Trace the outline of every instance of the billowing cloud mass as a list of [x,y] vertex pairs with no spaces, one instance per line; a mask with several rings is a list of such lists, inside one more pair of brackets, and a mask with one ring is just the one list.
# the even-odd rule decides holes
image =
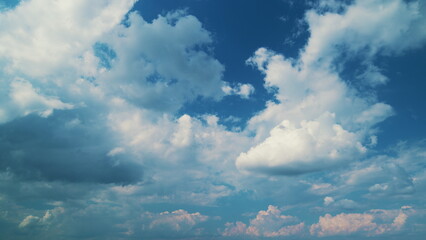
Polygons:
[[[408,206],[404,206],[400,211],[386,210],[372,210],[368,213],[361,213],[363,214],[353,213],[348,214],[342,213],[334,216],[327,214],[319,218],[319,222],[310,226],[310,232],[312,235],[325,236],[359,234],[370,236],[384,234],[394,231],[399,231],[404,226],[408,216],[404,211],[408,211],[412,208]],[[380,221],[389,222],[380,224],[375,222],[379,220]]]
[[297,223],[299,224],[294,224],[298,219],[292,216],[281,215],[281,211],[275,206],[270,205],[266,211],[259,211],[255,218],[250,220],[250,224],[248,226],[241,222],[231,223],[227,223],[225,229],[222,234],[225,236],[236,236],[240,235],[255,236],[274,237],[283,236],[300,235],[304,230],[305,226],[303,222]]
[[[250,120],[248,127],[257,133],[256,138],[261,142],[239,156],[236,163],[239,169],[270,174],[279,174],[292,175],[326,169],[358,158],[368,151],[368,146],[375,144],[370,140],[375,138],[376,125],[389,117],[393,114],[392,107],[385,103],[378,101],[374,95],[365,95],[353,86],[364,84],[373,86],[386,82],[378,69],[374,65],[374,59],[377,55],[398,53],[411,48],[419,47],[426,40],[426,31],[417,27],[426,20],[419,12],[425,7],[416,2],[407,3],[402,1],[357,1],[340,13],[331,12],[321,13],[310,10],[305,16],[311,34],[298,59],[289,59],[282,55],[261,47],[248,62],[264,74],[265,87],[276,90],[275,96],[278,102],[269,102],[265,110]],[[364,79],[345,79],[341,73],[349,66],[345,64],[354,58],[364,59],[361,64],[366,66],[360,75]],[[413,36],[407,41],[404,40],[407,35]]]
[[[424,115],[417,105],[423,98],[410,105],[405,91],[404,96],[395,89],[410,89],[414,95],[422,90],[420,64],[424,59],[426,32],[425,1],[379,0],[335,1],[267,1],[261,3],[239,0],[231,1],[75,0],[13,0],[0,3],[0,238],[15,240],[32,239],[291,239],[390,237],[408,236],[420,240],[426,233],[426,196],[425,141],[421,135]],[[419,135],[414,136],[399,134],[412,126]],[[293,45],[280,48],[290,37]],[[406,81],[415,86],[406,88]],[[393,133],[388,129],[403,129]]]

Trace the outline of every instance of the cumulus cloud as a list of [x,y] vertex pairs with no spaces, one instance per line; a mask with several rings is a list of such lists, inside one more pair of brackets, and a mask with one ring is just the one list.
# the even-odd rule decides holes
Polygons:
[[[237,167],[242,170],[272,174],[292,175],[321,170],[346,163],[361,156],[365,153],[377,125],[393,114],[392,106],[377,101],[376,97],[364,96],[358,90],[347,83],[354,79],[343,79],[341,73],[350,59],[362,56],[368,69],[359,69],[373,86],[386,81],[376,66],[370,66],[376,56],[382,54],[397,54],[409,49],[421,46],[426,38],[426,31],[418,29],[426,19],[419,13],[424,7],[424,3],[396,1],[359,1],[344,7],[344,11],[332,10],[343,7],[330,0],[325,6],[333,6],[331,12],[322,12],[313,10],[306,13],[306,20],[311,34],[305,47],[301,52],[298,59],[289,59],[280,54],[264,48],[258,49],[248,62],[264,74],[265,87],[275,91],[276,102],[268,102],[265,110],[250,119],[248,129],[256,133],[256,145],[247,152],[241,153],[236,162]],[[415,36],[408,41],[404,41],[405,36],[411,33]],[[336,27],[334,23],[339,23]]]
[[[208,115],[196,118],[185,114],[176,119],[164,114],[159,119],[145,110],[135,108],[124,101],[117,100],[117,110],[109,114],[109,124],[119,137],[120,146],[127,148],[129,152],[139,156],[138,161],[151,170],[144,173],[145,178],[152,183],[141,190],[144,194],[155,198],[148,201],[158,198],[165,200],[174,194],[174,201],[193,202],[200,204],[211,204],[216,199],[230,194],[232,189],[226,184],[216,184],[214,182],[238,184],[236,180],[234,160],[238,153],[235,148],[243,149],[248,146],[250,139],[236,132],[229,131],[223,126],[218,124],[218,116]],[[160,193],[155,190],[159,188],[168,190]],[[239,145],[235,146],[236,141]]]
[[354,152],[364,152],[365,148],[357,141],[356,134],[344,130],[342,126],[334,123],[334,114],[326,113],[316,121],[302,121],[299,127],[294,126],[290,121],[285,120],[278,126],[271,130],[270,135],[264,142],[255,147],[250,149],[247,153],[242,153],[237,160],[237,166],[246,170],[257,171],[268,173],[290,175],[303,173],[318,170],[332,166],[341,161],[346,161],[354,156]]
[[334,202],[335,200],[331,197],[325,197],[324,200],[324,205],[327,206]]
[[98,0],[89,2],[81,0],[69,2],[60,2],[45,0],[34,0],[30,1],[21,1],[15,8],[0,14],[0,30],[5,33],[0,38],[0,52],[2,56],[2,61],[8,61],[6,72],[18,71],[36,77],[51,75],[68,67],[72,61],[82,55],[85,50],[95,43],[97,39],[117,25],[134,4],[135,0],[116,1],[112,0],[104,1]]
[[165,211],[167,212],[162,212],[158,214],[149,213],[145,213],[146,217],[150,220],[149,229],[154,230],[170,230],[178,232],[183,232],[191,230],[194,226],[202,222],[207,221],[208,216],[203,215],[198,212],[194,213],[189,213],[184,210],[180,209],[172,212]]
[[31,215],[28,216],[23,219],[19,224],[19,228],[27,228],[44,226],[50,224],[51,221],[59,215],[64,213],[64,208],[60,207],[56,207],[56,208],[49,210],[47,210],[43,216],[44,217],[39,217]]
[[62,102],[58,97],[54,96],[46,96],[40,93],[40,89],[35,89],[33,85],[28,81],[23,79],[17,78],[10,82],[9,86],[4,86],[9,89],[9,93],[2,98],[8,97],[8,100],[4,99],[0,104],[0,123],[4,123],[18,117],[26,116],[32,113],[35,113],[42,117],[47,117],[51,115],[54,110],[60,110],[71,109],[75,107],[71,104]]
[[[372,98],[365,99],[344,83],[336,70],[317,63],[327,54],[317,53],[317,62],[308,63],[308,47],[302,52],[299,60],[288,59],[263,47],[248,61],[265,74],[265,85],[275,96],[277,101],[268,102],[265,110],[250,120],[247,130],[235,132],[220,124],[222,119],[215,115],[197,115],[179,112],[185,104],[200,98],[220,100],[227,95],[237,95],[244,99],[251,98],[255,90],[251,84],[228,84],[223,81],[224,66],[212,56],[210,46],[214,39],[197,18],[181,11],[166,14],[148,22],[135,12],[128,13],[135,1],[59,1],[33,0],[20,2],[15,8],[2,9],[0,13],[0,68],[0,207],[9,211],[0,210],[0,228],[7,229],[9,237],[19,231],[35,239],[55,239],[78,235],[83,238],[131,238],[192,236],[203,231],[202,227],[212,218],[197,212],[181,210],[160,213],[147,209],[141,209],[141,205],[190,204],[217,207],[217,199],[232,198],[238,190],[256,189],[256,194],[282,200],[283,193],[287,193],[285,201],[300,202],[300,195],[311,197],[315,195],[334,196],[325,202],[329,207],[352,208],[356,202],[336,193],[342,189],[337,182],[327,184],[317,181],[310,185],[287,179],[285,186],[276,178],[262,179],[263,183],[258,185],[257,179],[239,175],[236,166],[243,170],[258,171],[269,174],[298,174],[339,165],[363,154],[371,144],[376,125],[394,113],[391,107]],[[368,198],[385,197],[400,191],[400,195],[406,195],[425,185],[426,174],[422,170],[410,175],[420,165],[409,165],[406,160],[388,165],[356,165],[340,178],[346,185],[360,185],[369,192]],[[306,230],[305,223],[284,214],[276,206],[269,206],[267,210],[261,211],[247,223],[227,223],[223,236],[264,237],[297,236]],[[365,213],[375,216],[370,224],[376,224],[378,232],[390,232],[390,227],[404,226],[407,216],[376,211]],[[373,66],[356,76],[372,86],[388,81],[380,68]],[[423,18],[418,15],[403,21],[413,27],[408,30],[417,40],[394,52],[399,52],[421,44],[422,33],[416,25]],[[393,9],[403,16],[424,6],[393,1],[405,7]],[[330,233],[319,222],[314,233]],[[328,8],[344,8],[333,1],[329,1]],[[45,210],[56,200],[61,207]],[[387,225],[376,222],[377,216],[388,221]],[[370,172],[378,178],[369,178],[362,172]],[[334,10],[338,16],[346,17],[346,13]],[[321,20],[330,16],[314,13]],[[321,30],[314,30],[312,21],[312,38]],[[32,235],[38,230],[47,230],[39,235]],[[320,44],[328,55],[333,52]],[[381,51],[368,51],[367,57]],[[329,40],[332,46],[338,40]],[[239,121],[236,117],[226,121]]]
[[[348,213],[350,214],[342,213],[334,216],[327,214],[319,218],[319,222],[310,226],[310,233],[313,235],[322,237],[327,236],[361,234],[369,236],[375,235],[379,235],[391,232],[399,231],[404,226],[408,216],[405,212],[406,208],[404,208],[398,211],[392,210],[372,210],[367,213]],[[380,220],[390,222],[380,224],[375,222]]]
[[354,201],[350,199],[344,199],[336,200],[332,197],[327,196],[327,197],[324,198],[324,206],[331,208],[336,208],[340,209],[351,210],[356,209],[360,207],[360,205]]
[[238,95],[242,98],[244,99],[248,99],[254,92],[255,91],[254,87],[250,84],[242,84],[240,83],[233,87],[229,86],[231,85],[226,85],[222,87],[222,89],[226,95]]
[[149,23],[136,13],[130,13],[127,23],[129,26],[120,25],[110,34],[110,38],[104,39],[104,43],[114,51],[116,59],[111,65],[111,69],[103,74],[99,82],[103,83],[102,88],[108,93],[121,96],[128,101],[140,107],[160,111],[175,111],[188,101],[192,101],[198,96],[219,100],[225,95],[220,88],[225,84],[222,80],[224,67],[204,50],[212,41],[210,33],[203,28],[201,23],[196,17],[188,15],[181,10],[158,18]]
[[298,219],[292,216],[281,215],[281,211],[275,206],[269,205],[267,211],[259,211],[256,217],[250,220],[250,224],[248,226],[241,222],[231,223],[227,223],[225,229],[222,233],[223,236],[234,236],[245,235],[252,236],[271,237],[286,236],[297,235],[301,234],[305,227],[303,222],[293,225],[288,224],[293,223]]
[[[64,3],[37,0],[20,2],[15,8],[0,13],[1,24],[4,34],[0,38],[3,68],[0,111],[2,151],[0,169],[19,179],[42,181],[59,181],[65,183],[136,184],[144,179],[153,184],[136,193],[152,202],[157,198],[166,199],[175,193],[181,201],[192,201],[207,205],[217,198],[230,194],[230,187],[218,180],[223,177],[229,180],[236,177],[228,172],[236,169],[232,161],[248,142],[247,137],[226,130],[214,115],[195,117],[187,115],[175,116],[176,111],[186,103],[200,97],[219,100],[226,94],[221,90],[225,83],[222,79],[224,66],[212,57],[208,48],[212,41],[210,34],[197,18],[182,11],[170,12],[147,23],[136,11],[127,14],[135,1],[96,1],[89,4],[83,1]],[[246,98],[253,92],[251,85],[239,85],[238,94]],[[230,142],[241,142],[236,152]],[[189,187],[179,183],[183,181],[194,183]],[[170,190],[158,194],[157,187]],[[149,173],[142,174],[142,168],[150,168]],[[218,175],[216,171],[223,172],[226,177]],[[20,128],[19,134],[10,129]],[[180,170],[182,174],[171,173]]]

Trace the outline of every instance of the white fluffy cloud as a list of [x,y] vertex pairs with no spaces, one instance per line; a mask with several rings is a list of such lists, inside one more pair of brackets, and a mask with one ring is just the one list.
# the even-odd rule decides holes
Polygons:
[[[421,27],[425,22],[426,18],[422,14],[425,8],[424,2],[407,2],[400,0],[385,1],[381,0],[370,1],[366,0],[357,0],[342,13],[329,12],[324,14],[318,13],[314,10],[308,12],[306,18],[311,34],[307,45],[302,55],[302,59],[303,63],[308,65],[315,64],[329,64],[345,50],[353,55],[360,51],[365,51],[366,57],[365,61],[368,63],[374,55],[381,51],[387,54],[394,53],[399,53],[407,49],[418,47],[423,44],[426,36],[426,31]],[[407,40],[406,36],[411,36]]]
[[178,232],[184,232],[188,231],[198,224],[207,220],[208,216],[203,215],[198,212],[194,213],[189,213],[186,211],[181,209],[172,212],[168,212],[168,211],[157,214],[152,213],[148,212],[144,214],[146,218],[150,220],[149,227],[150,230],[161,230],[170,231],[170,230]]
[[249,98],[251,94],[253,94],[255,90],[253,86],[250,84],[237,84],[236,86],[232,87],[230,85],[226,85],[222,87],[222,89],[225,93],[227,95],[238,95],[242,98],[244,99],[248,99]]
[[[424,8],[424,3],[407,3],[399,0],[389,1],[360,1],[355,2],[340,13],[328,12],[321,14],[313,10],[307,13],[306,18],[311,34],[307,44],[297,60],[288,58],[261,47],[248,62],[265,74],[265,87],[271,89],[275,89],[278,103],[269,102],[265,110],[250,120],[248,128],[256,133],[256,141],[258,145],[238,157],[236,164],[239,169],[270,174],[297,174],[329,168],[358,158],[367,151],[367,146],[372,144],[371,139],[375,138],[374,133],[376,125],[393,114],[393,110],[389,105],[377,101],[374,96],[364,96],[356,89],[347,84],[350,79],[342,79],[340,73],[345,67],[345,62],[353,57],[363,56],[366,66],[371,65],[376,54],[392,54],[420,46],[426,38],[426,31],[419,28],[426,20],[419,12]],[[387,82],[375,65],[359,70],[365,72],[363,77],[375,84]],[[405,36],[411,33],[415,35],[408,41],[404,41]],[[348,53],[343,57],[342,52]]]
[[135,13],[130,13],[128,21],[129,27],[120,25],[112,32],[109,39],[102,39],[116,54],[116,58],[111,63],[111,69],[101,76],[100,82],[104,90],[110,94],[119,95],[139,107],[163,111],[173,111],[179,109],[183,104],[200,96],[217,100],[225,95],[221,88],[226,84],[221,80],[224,68],[219,62],[202,49],[212,42],[209,32],[204,29],[200,21],[193,16],[187,15],[182,10],[165,16],[160,16],[151,23],[146,22],[141,16]]
[[[11,122],[15,119],[33,114],[48,118],[42,125],[50,121],[55,122],[49,132],[56,136],[55,130],[61,129],[63,137],[55,140],[63,147],[59,149],[45,149],[45,144],[33,139],[20,140],[22,148],[17,155],[7,141],[3,146],[5,154],[20,158],[23,165],[10,168],[13,173],[26,175],[25,166],[36,166],[35,176],[74,181],[82,174],[89,179],[102,182],[131,175],[136,182],[142,179],[142,166],[146,168],[146,181],[154,183],[136,193],[150,200],[175,198],[181,201],[192,201],[201,204],[211,204],[216,198],[229,195],[231,191],[226,182],[235,180],[235,167],[233,161],[239,152],[246,148],[249,139],[241,134],[229,131],[219,124],[217,116],[175,116],[176,111],[186,103],[200,97],[218,100],[225,96],[222,87],[226,85],[222,78],[224,68],[220,62],[212,57],[208,48],[212,41],[210,34],[197,18],[180,11],[170,13],[148,22],[135,12],[128,13],[135,1],[75,1],[64,3],[57,1],[35,0],[21,2],[14,8],[0,13],[0,28],[4,34],[0,38],[0,65],[3,69],[1,85],[0,123]],[[77,153],[82,161],[87,161],[87,166],[96,165],[97,173],[85,175],[86,171],[78,171],[79,165],[73,159]],[[253,91],[252,85],[238,84],[235,94],[247,98]],[[43,157],[30,159],[30,149],[36,149]],[[139,169],[132,174],[119,172],[129,164],[133,166],[125,170]],[[50,165],[64,166],[72,162],[76,163],[59,171]],[[90,137],[97,137],[96,148],[91,145]],[[4,169],[13,164],[11,160],[4,165]],[[237,148],[230,143],[241,142]],[[167,189],[162,193],[157,192],[158,188]],[[58,151],[66,157],[58,158]],[[34,129],[34,135],[42,132]],[[190,187],[182,182],[191,182]],[[82,153],[74,149],[85,149]],[[33,160],[43,164],[32,164]],[[55,110],[64,115],[54,114]]]
[[32,1],[22,1],[14,8],[0,13],[0,31],[4,34],[0,35],[0,65],[2,69],[0,85],[1,89],[0,122],[6,122],[29,114],[34,112],[44,116],[50,115],[54,109],[70,109],[74,105],[69,99],[63,100],[58,97],[67,97],[66,93],[70,83],[75,81],[80,71],[80,67],[87,68],[91,55],[87,52],[95,42],[119,23],[124,15],[132,6],[135,0],[117,1],[93,1],[89,2],[80,0],[69,2],[38,0]]
[[105,1],[101,0],[89,1],[79,0],[67,2],[44,0],[34,0],[30,1],[22,1],[14,9],[0,13],[0,28],[3,33],[0,39],[0,55],[8,62],[7,71],[19,71],[31,76],[43,77],[64,69],[76,58],[80,57],[84,51],[92,46],[98,38],[117,25],[132,6],[135,0],[127,0],[123,1],[109,0]]
[[305,227],[303,222],[293,225],[288,224],[293,223],[298,219],[292,216],[281,215],[281,211],[275,206],[270,205],[266,211],[259,211],[255,219],[250,220],[249,226],[241,222],[231,223],[227,223],[225,229],[222,234],[224,236],[236,236],[241,235],[269,237],[288,236],[294,235],[298,235],[302,233]]
[[[35,89],[31,82],[20,78],[16,78],[9,83],[9,85],[4,88],[2,92],[5,93],[0,104],[0,123],[5,123],[17,117],[20,117],[35,113],[42,117],[48,117],[55,110],[73,109],[75,107],[71,104],[62,102],[57,96],[46,96],[40,93],[40,89]],[[8,89],[8,95],[4,90]]]
[[300,127],[296,127],[292,122],[285,120],[278,126],[271,130],[270,135],[264,142],[244,153],[239,156],[237,162],[237,166],[246,170],[257,171],[268,173],[283,174],[289,175],[296,174],[318,170],[332,166],[341,161],[350,159],[358,152],[365,152],[365,148],[360,144],[356,135],[343,129],[341,125],[334,123],[334,115],[327,112],[315,121],[304,121],[300,122]]
[[[367,213],[348,213],[350,214],[342,213],[335,216],[328,214],[319,218],[319,222],[310,226],[310,234],[322,237],[325,236],[361,234],[370,236],[375,235],[386,234],[384,233],[399,231],[404,226],[408,216],[404,211],[412,211],[411,208],[404,207],[400,210],[372,210]],[[385,223],[380,224],[375,221],[384,221]]]
[[[119,145],[137,157],[137,161],[141,163],[151,171],[145,171],[145,178],[153,183],[140,189],[137,194],[143,194],[152,201],[158,198],[164,201],[173,196],[174,201],[185,202],[191,202],[199,204],[211,204],[215,199],[229,195],[232,191],[227,184],[215,184],[215,182],[238,184],[234,160],[238,155],[238,151],[246,148],[249,144],[249,138],[237,132],[229,131],[217,123],[218,119],[215,115],[208,115],[197,118],[185,114],[176,119],[170,116],[135,108],[122,100],[116,99],[111,106],[116,109],[109,114],[109,124],[119,137]],[[157,188],[165,189],[165,192],[158,193]],[[240,143],[235,146],[235,142]]]

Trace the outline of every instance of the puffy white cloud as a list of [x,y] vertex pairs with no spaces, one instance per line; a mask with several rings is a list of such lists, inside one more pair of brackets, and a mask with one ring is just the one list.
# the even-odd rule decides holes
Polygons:
[[173,145],[181,147],[189,146],[192,142],[193,141],[192,126],[191,117],[188,115],[182,115],[178,120],[178,125],[177,130],[178,131],[174,132],[173,137],[171,141]]
[[[249,145],[250,138],[239,133],[226,130],[224,126],[217,123],[218,119],[215,115],[208,115],[197,118],[185,114],[178,118],[136,108],[122,100],[117,100],[111,105],[115,110],[109,114],[109,122],[110,126],[120,138],[119,145],[126,149],[126,153],[131,153],[137,156],[137,161],[150,170],[144,173],[145,177],[151,184],[140,189],[137,194],[143,194],[147,201],[155,201],[155,199],[166,201],[172,196],[174,201],[185,202],[193,202],[199,204],[210,204],[220,197],[229,195],[232,191],[227,184],[218,184],[216,182],[241,185],[237,180],[236,169],[234,163],[239,151],[245,148]],[[157,188],[165,189],[165,192],[158,193]],[[233,143],[239,142],[238,147]]]
[[36,113],[43,117],[47,117],[52,114],[53,110],[58,110],[71,109],[75,107],[71,104],[65,103],[60,100],[55,96],[45,96],[41,94],[39,89],[35,89],[32,84],[28,81],[23,79],[16,79],[10,82],[9,89],[9,95],[8,93],[9,100],[2,101],[0,105],[0,123],[3,123],[15,118],[16,117],[20,117],[28,115],[32,113]]
[[178,232],[183,231],[188,231],[193,228],[197,224],[208,220],[208,216],[203,215],[198,212],[194,213],[189,213],[184,210],[180,209],[175,211],[171,212],[166,211],[158,214],[149,213],[149,212],[145,213],[145,217],[150,219],[149,229],[154,230],[170,230]]
[[45,117],[50,115],[54,110],[67,109],[81,105],[85,98],[70,98],[78,87],[74,83],[82,75],[89,74],[93,75],[97,74],[98,59],[90,51],[94,43],[106,33],[110,31],[118,24],[133,5],[134,0],[118,1],[113,0],[88,2],[80,0],[69,2],[42,0],[35,0],[31,1],[22,1],[15,7],[0,13],[0,30],[4,33],[0,37],[0,63],[2,71],[0,117],[0,122],[6,122],[32,113],[36,113]]
[[[384,104],[380,104],[374,110],[366,111],[376,104],[368,99],[364,99],[355,95],[355,91],[347,86],[336,74],[325,69],[296,66],[282,56],[264,49],[259,49],[250,61],[266,74],[265,86],[278,89],[276,96],[280,103],[274,103],[270,102],[265,110],[250,120],[249,128],[256,132],[256,140],[262,142],[246,153],[242,153],[237,160],[237,166],[241,169],[276,174],[295,174],[319,170],[347,162],[365,152],[366,150],[362,143],[371,129],[377,122],[386,118],[393,113]],[[364,111],[367,119],[362,124],[353,120]]]
[[324,200],[324,205],[327,206],[334,202],[335,200],[331,197],[325,197]]
[[112,49],[116,56],[111,63],[111,68],[102,75],[99,82],[104,90],[110,94],[122,96],[123,98],[140,107],[160,111],[174,111],[180,108],[185,103],[193,100],[199,96],[219,100],[225,95],[221,88],[225,84],[222,80],[224,67],[204,50],[212,41],[210,33],[203,28],[201,23],[196,17],[188,15],[184,12],[178,11],[164,16],[160,16],[151,23],[146,22],[138,13],[130,13],[127,22],[129,26],[120,25],[111,32],[108,39],[103,39],[104,43]]
[[240,235],[259,236],[267,237],[288,236],[301,234],[303,231],[305,226],[303,222],[293,225],[288,224],[297,221],[297,218],[291,216],[281,215],[281,211],[275,206],[269,205],[267,211],[259,211],[256,218],[250,220],[250,224],[248,226],[241,222],[231,223],[227,223],[225,229],[222,233],[223,236],[236,236]]
[[[400,210],[371,210],[367,213],[348,213],[350,214],[342,213],[334,216],[327,214],[319,218],[319,222],[310,226],[310,234],[321,237],[324,236],[345,235],[358,234],[368,235],[367,236],[384,234],[390,232],[399,231],[404,226],[408,216],[404,211],[408,211],[405,207]],[[380,224],[374,221],[384,221],[390,222]]]
[[104,34],[120,23],[123,17],[132,7],[135,0],[118,1],[114,0],[97,0],[88,2],[83,0],[79,0],[67,2],[44,0],[34,0],[30,1],[22,1],[13,9],[0,13],[0,28],[3,33],[0,37],[0,52],[2,59],[8,62],[6,71],[19,71],[31,76],[42,76],[51,75],[69,67],[70,61],[79,57],[89,48]]
[[[370,61],[372,56],[381,51],[388,53],[399,53],[407,49],[419,47],[424,41],[426,37],[426,31],[420,27],[425,23],[426,19],[422,14],[425,7],[424,1],[407,3],[401,0],[384,1],[380,0],[373,1],[359,0],[347,7],[343,13],[336,13],[332,12],[324,13],[319,13],[314,10],[309,11],[306,16],[311,34],[309,41],[302,55],[302,60],[304,64],[329,64],[344,51],[350,53],[349,57],[357,52],[361,52],[365,51],[367,57],[366,62]],[[407,35],[412,36],[406,40]]]
[[[264,110],[249,121],[248,129],[256,134],[255,141],[257,145],[238,157],[236,164],[239,169],[270,174],[282,174],[287,175],[304,173],[333,167],[356,159],[366,152],[374,133],[376,125],[393,114],[391,106],[378,101],[374,95],[365,96],[346,82],[354,79],[342,79],[341,74],[348,60],[358,57],[365,59],[362,65],[369,66],[360,69],[363,81],[376,85],[386,82],[385,78],[372,63],[378,54],[396,54],[422,45],[426,38],[426,31],[419,29],[426,21],[420,12],[425,6],[424,2],[405,2],[400,0],[386,1],[367,1],[359,0],[348,6],[343,7],[332,1],[328,1],[318,12],[314,10],[307,12],[306,19],[311,34],[306,46],[301,52],[299,59],[288,59],[281,55],[264,48],[259,48],[248,62],[265,74],[265,87],[275,92],[276,102],[269,102]],[[410,40],[404,41],[406,34],[414,34]],[[333,11],[324,13],[324,6]],[[336,8],[344,8],[344,11],[337,11]]]
[[255,91],[254,87],[250,84],[242,84],[240,83],[233,87],[229,86],[231,85],[226,85],[222,87],[222,89],[226,95],[238,95],[242,98],[244,99],[248,99],[250,96],[250,95],[254,93]]
[[344,199],[336,200],[332,197],[328,197],[328,196],[324,198],[324,206],[331,208],[335,208],[349,210],[355,209],[360,207],[360,205],[354,201],[349,199]]
[[334,123],[334,114],[326,113],[316,121],[302,121],[299,127],[294,126],[290,121],[285,120],[278,126],[271,130],[270,135],[264,142],[255,147],[250,149],[247,153],[242,153],[238,158],[236,163],[238,167],[246,170],[257,171],[268,173],[292,175],[312,171],[314,171],[332,166],[342,161],[346,161],[352,158],[356,152],[364,152],[365,148],[357,141],[357,136],[353,133],[344,130],[341,125]]
[[[209,46],[212,42],[210,34],[197,18],[182,11],[173,12],[147,23],[137,12],[127,14],[135,1],[75,1],[66,4],[56,1],[35,0],[22,2],[15,8],[0,13],[0,28],[4,34],[0,38],[0,64],[3,68],[1,88],[0,122],[9,122],[0,129],[4,163],[0,168],[18,177],[50,181],[135,184],[142,181],[142,167],[146,168],[146,182],[154,183],[143,189],[135,188],[133,194],[148,201],[178,199],[183,202],[192,201],[201,204],[210,204],[220,197],[230,195],[231,189],[228,183],[235,180],[235,168],[233,160],[248,145],[248,139],[242,134],[228,131],[219,124],[217,116],[193,117],[187,115],[175,116],[176,111],[186,103],[200,97],[218,100],[224,97],[222,76],[224,68],[210,53]],[[31,137],[25,138],[16,135],[15,142],[8,141],[11,133],[6,129],[25,125],[32,121]],[[253,91],[251,85],[239,85],[237,94],[247,98]],[[45,147],[57,143],[57,148]],[[38,119],[34,114],[49,118]],[[159,193],[157,188],[163,188],[164,192]],[[39,140],[43,130],[46,135]],[[233,142],[241,142],[237,148]],[[24,117],[18,121],[13,119]]]
[[319,223],[315,224],[311,226],[310,231],[312,235],[325,236],[347,234],[349,234],[360,231],[371,231],[378,226],[372,222],[374,218],[371,214],[348,214],[342,213],[334,217],[329,214],[327,214],[319,219]]
[[247,225],[239,221],[238,221],[234,223],[229,222],[225,224],[225,228],[226,227],[222,233],[223,236],[232,236],[245,235],[247,230]]

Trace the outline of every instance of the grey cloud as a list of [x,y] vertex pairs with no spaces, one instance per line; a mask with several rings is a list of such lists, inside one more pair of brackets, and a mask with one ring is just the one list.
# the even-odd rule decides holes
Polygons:
[[[99,119],[92,116],[85,116],[77,111],[59,111],[49,118],[43,118],[33,115],[18,119],[0,126],[0,160],[1,170],[11,172],[19,178],[30,180],[40,180],[74,182],[92,182],[126,184],[140,181],[142,177],[142,166],[125,158],[120,159],[120,155],[112,157],[106,155],[113,147],[111,136]],[[71,122],[77,120],[82,122],[73,126]]]

